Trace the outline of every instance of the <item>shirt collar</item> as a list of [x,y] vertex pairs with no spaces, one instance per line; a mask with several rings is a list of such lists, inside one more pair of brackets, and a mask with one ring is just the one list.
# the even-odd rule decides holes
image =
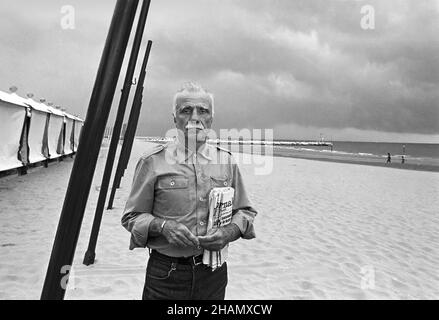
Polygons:
[[209,155],[209,147],[207,142],[200,146],[197,152],[188,148],[176,138],[173,143],[175,150],[174,150],[176,158],[179,163],[190,162],[197,163],[206,163],[213,160]]

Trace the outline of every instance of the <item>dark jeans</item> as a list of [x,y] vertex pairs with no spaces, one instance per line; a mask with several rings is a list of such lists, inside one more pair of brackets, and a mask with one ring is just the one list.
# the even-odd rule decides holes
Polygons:
[[228,282],[227,273],[227,265],[225,263],[214,271],[209,267],[202,264],[197,265],[189,264],[180,264],[164,260],[159,257],[150,256],[147,267],[145,283],[142,299],[145,300],[224,300],[226,287]]

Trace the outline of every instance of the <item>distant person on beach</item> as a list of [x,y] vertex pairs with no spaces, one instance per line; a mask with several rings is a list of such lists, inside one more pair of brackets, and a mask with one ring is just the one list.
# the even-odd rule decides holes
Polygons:
[[405,158],[403,154],[401,157],[401,163],[404,164],[405,162]]
[[391,163],[391,154],[389,153],[388,152],[387,159],[386,163]]
[[[229,151],[206,143],[208,131],[211,127],[214,114],[214,96],[196,83],[187,83],[174,95],[173,112],[173,120],[178,132],[177,139],[165,145],[158,144],[138,161],[130,194],[123,213],[122,224],[131,234],[130,249],[148,247],[150,251],[142,300],[169,299],[224,299],[228,279],[226,262],[215,270],[202,263],[204,249],[217,252],[231,242],[240,238],[251,239],[255,237],[253,222],[257,212],[250,204],[238,166]],[[213,187],[234,187],[234,195],[231,224],[207,231],[209,208],[209,194]]]

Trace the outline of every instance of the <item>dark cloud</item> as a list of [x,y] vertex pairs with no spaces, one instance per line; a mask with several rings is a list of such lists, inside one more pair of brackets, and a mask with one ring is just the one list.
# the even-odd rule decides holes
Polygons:
[[[407,0],[371,1],[309,0],[179,1],[152,1],[145,37],[154,40],[148,71],[143,110],[137,134],[163,134],[172,125],[171,104],[173,94],[183,81],[198,80],[215,94],[217,111],[214,124],[216,128],[282,128],[282,135],[288,135],[288,128],[323,128],[348,134],[359,131],[388,133],[439,135],[439,37],[439,2],[434,0],[419,2]],[[0,26],[2,30],[0,53],[3,74],[0,85],[4,91],[11,83],[51,98],[84,116],[86,111],[105,38],[115,1],[72,1],[77,16],[76,29],[71,31],[62,30],[59,25],[61,5],[56,1],[35,2],[22,0],[7,6],[2,3]],[[375,30],[362,30],[360,23],[362,18],[361,7],[367,4],[375,8]],[[121,96],[117,91],[113,105],[113,115]],[[298,133],[291,129],[291,135]]]

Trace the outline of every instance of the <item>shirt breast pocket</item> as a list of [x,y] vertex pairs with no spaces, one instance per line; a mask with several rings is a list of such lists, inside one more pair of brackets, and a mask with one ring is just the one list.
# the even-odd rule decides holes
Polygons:
[[210,178],[211,184],[211,188],[226,187],[230,187],[230,183],[228,177],[226,176],[211,176]]
[[154,213],[158,214],[161,216],[180,216],[188,214],[190,209],[190,198],[189,181],[188,177],[182,176],[164,176],[158,178],[155,190]]

